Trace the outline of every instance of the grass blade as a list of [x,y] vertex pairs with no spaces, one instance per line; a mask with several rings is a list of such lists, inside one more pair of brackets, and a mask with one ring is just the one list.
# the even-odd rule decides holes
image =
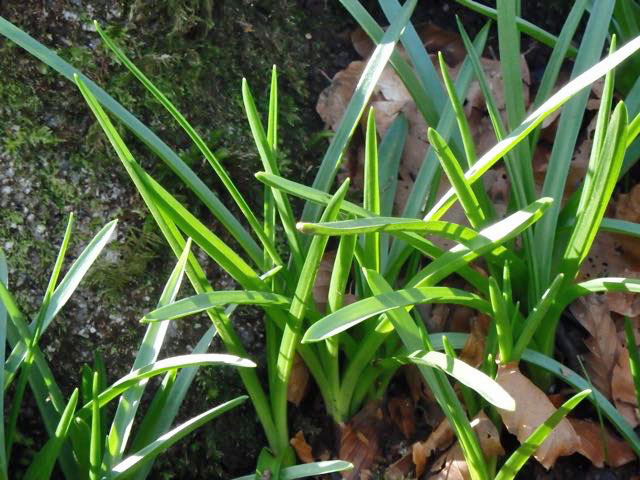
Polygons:
[[565,402],[550,416],[539,426],[538,426],[511,456],[507,460],[496,475],[495,480],[510,480],[514,479],[517,473],[560,422],[571,411],[585,398],[591,394],[591,390],[583,390],[573,396]]
[[496,281],[493,277],[489,277],[489,290],[493,316],[495,323],[500,355],[499,362],[503,364],[511,362],[512,358],[513,340],[511,324],[506,303],[501,291]]
[[90,464],[89,477],[90,480],[96,480],[99,478],[100,470],[101,438],[101,428],[100,407],[98,398],[99,392],[99,376],[97,372],[94,372],[92,382],[92,393],[93,397],[92,404],[91,429],[91,433],[89,457]]
[[320,341],[338,334],[367,319],[396,308],[429,303],[452,303],[467,306],[485,313],[491,313],[491,308],[488,302],[476,295],[462,290],[445,287],[421,287],[400,290],[360,300],[326,316],[312,325],[307,331],[302,339],[303,343]]
[[[317,236],[312,239],[306,255],[305,262],[298,281],[289,311],[289,318],[284,328],[276,366],[277,374],[272,397],[275,424],[277,429],[280,443],[280,451],[274,452],[281,455],[289,446],[287,410],[287,397],[288,383],[291,373],[295,352],[299,345],[306,311],[309,307],[312,291],[319,265],[328,241],[328,237],[322,236]],[[336,192],[323,213],[321,219],[328,222],[336,218],[340,209],[340,204],[347,192],[350,183],[348,178]],[[319,385],[321,393],[329,393],[326,377],[322,381],[317,375],[313,375],[318,383],[324,381],[325,385]]]
[[622,101],[616,108],[610,122],[600,152],[594,155],[593,160],[590,164],[589,173],[585,181],[584,188],[578,208],[576,223],[564,253],[560,267],[560,271],[570,278],[574,277],[580,265],[588,253],[605,212],[608,201],[613,192],[623,160],[626,144],[627,111]]
[[[533,103],[533,110],[545,101],[551,93],[557,81],[560,70],[569,50],[571,48],[571,41],[583,16],[588,0],[576,0],[564,23],[559,36],[547,63]],[[532,136],[530,144],[532,153],[534,152],[538,141],[540,130],[536,129]]]
[[405,359],[412,363],[438,368],[454,378],[464,385],[476,392],[491,404],[499,408],[510,411],[514,411],[516,407],[515,401],[499,384],[479,370],[456,358],[436,351],[428,352],[415,352]]
[[274,305],[288,307],[291,303],[291,299],[278,294],[267,292],[250,291],[242,290],[240,291],[222,291],[210,292],[186,298],[181,300],[161,307],[145,315],[141,320],[143,323],[164,321],[177,319],[213,308],[230,304],[245,305]]
[[[274,150],[268,136],[265,132],[256,107],[255,102],[249,88],[247,81],[243,77],[242,84],[242,93],[245,110],[252,134],[265,170],[270,173],[279,175],[279,168],[277,164]],[[292,255],[292,259],[294,264],[298,270],[302,267],[303,255],[301,249],[300,242],[294,227],[295,224],[292,210],[288,198],[279,191],[271,189],[274,197],[275,204],[282,222],[285,234],[287,238]],[[277,94],[274,90],[277,86],[273,86],[275,71],[272,77],[272,98]],[[272,127],[271,137],[275,142],[275,127]]]
[[[427,152],[414,183],[402,215],[408,217],[418,217],[424,209],[430,205],[429,198],[433,193],[433,189],[439,170],[435,150],[430,148]],[[472,67],[467,57],[460,68],[455,86],[456,92],[459,98],[464,98],[472,79]],[[451,104],[447,104],[436,127],[446,141],[454,131],[455,115]],[[475,46],[479,51],[483,50],[488,36],[489,28],[488,23],[478,33],[474,41]],[[398,242],[392,248],[391,263],[397,262],[406,246]]]
[[[544,30],[532,23],[525,20],[518,16],[515,19],[515,23],[520,31],[528,35],[539,42],[552,48],[559,42],[557,37]],[[498,13],[495,9],[482,4],[474,0],[455,0],[460,4],[474,11],[494,20],[498,19]],[[571,47],[568,50],[567,54],[570,58],[574,58],[578,52],[575,48]]]
[[[171,115],[190,138],[210,164],[229,193],[268,253],[276,264],[282,264],[274,245],[266,235],[261,225],[222,165],[201,137],[167,97],[142,73],[106,33],[102,29],[97,21],[94,21],[94,26],[104,42],[113,53]],[[256,264],[262,266],[262,255],[252,259]],[[251,256],[253,249],[246,252]]]
[[[280,480],[294,480],[313,476],[326,475],[339,472],[351,470],[353,467],[352,463],[340,460],[333,460],[329,461],[323,461],[298,465],[285,468],[280,471]],[[254,474],[244,476],[235,478],[234,480],[255,480],[256,475]]]
[[518,362],[524,351],[528,346],[538,328],[541,324],[547,313],[557,300],[557,297],[563,284],[564,274],[559,274],[539,300],[535,307],[531,311],[524,324],[522,331],[517,338],[517,341],[512,354],[512,361]]
[[[404,47],[415,70],[426,96],[431,102],[423,107],[417,107],[429,113],[424,117],[428,124],[437,125],[440,115],[443,111],[445,103],[444,100],[444,92],[437,72],[421,40],[411,22],[410,21],[401,36],[400,40]],[[397,0],[379,0],[379,3],[389,22],[399,13],[402,6]],[[403,69],[396,68],[397,73],[403,78]],[[410,91],[417,104],[419,98],[414,93]],[[395,61],[394,56],[400,56],[395,53],[391,59],[393,65]],[[364,23],[358,19],[359,23]]]
[[547,198],[543,198],[534,202],[526,208],[516,212],[504,219],[484,229],[466,245],[457,245],[431,263],[412,278],[408,283],[413,286],[418,286],[426,283],[435,284],[450,274],[456,271],[459,267],[488,252],[493,250],[499,245],[515,237],[541,217],[553,200]]
[[24,477],[25,480],[40,480],[50,478],[52,472],[57,458],[69,431],[71,425],[79,394],[78,389],[75,389],[72,394],[62,414],[54,435],[36,455],[31,464]]
[[[515,23],[517,3],[512,0],[497,0],[497,18],[500,61],[508,123],[511,130],[520,124],[525,116],[525,109],[520,57],[520,34]],[[535,188],[533,178],[533,172],[531,164],[531,152],[527,143],[520,143],[515,149],[515,155],[520,161],[511,168],[511,181],[514,185],[514,192],[516,196],[517,207],[521,208],[535,199]]]
[[[344,152],[378,80],[394,49],[396,44],[410,17],[417,3],[417,0],[408,0],[400,12],[384,35],[368,61],[353,95],[347,107],[339,127],[332,139],[331,143],[322,161],[318,172],[312,187],[326,192],[334,179],[340,164]],[[319,215],[319,206],[307,203],[302,214],[302,218],[307,221],[316,221]]]
[[[578,76],[563,87],[526,118],[523,123],[481,157],[465,174],[465,178],[472,184],[476,181],[501,158],[511,150],[515,145],[521,141],[546,118],[562,106],[574,95],[620,64],[640,48],[640,36],[627,44]],[[450,189],[434,206],[424,219],[430,220],[440,218],[455,201],[455,190]]]
[[[8,480],[7,465],[8,465],[6,453],[4,423],[5,425],[4,414],[4,388],[0,392],[0,480]],[[5,360],[5,351],[7,339],[7,311],[4,305],[4,302],[0,301],[0,359]],[[3,250],[0,248],[0,283],[8,285],[8,274],[6,261]],[[4,363],[0,369],[0,385],[4,386],[4,381],[5,372]]]
[[[480,448],[477,437],[471,428],[469,421],[461,404],[456,394],[444,373],[439,370],[421,365],[417,366],[440,406],[445,413],[454,430],[459,441],[469,468],[472,478],[480,480],[488,478],[488,471],[483,452]],[[432,351],[433,346],[428,335],[418,327],[410,315],[402,308],[390,310],[387,314],[395,329],[408,351],[423,350]],[[365,277],[373,293],[378,296],[393,293],[392,288],[381,275],[374,271],[365,271]],[[440,341],[440,346],[444,342]]]
[[[375,116],[373,108],[371,107],[368,115],[365,142],[364,186],[363,197],[363,207],[378,216],[381,210],[378,157],[377,136],[375,122]],[[379,271],[380,269],[380,235],[376,233],[364,234],[364,252],[367,263],[367,267]]]
[[100,105],[78,76],[78,87],[118,155],[127,168],[133,170],[136,180],[144,185],[144,189],[153,196],[154,203],[162,202],[162,206],[169,212],[170,220],[176,224],[192,238],[226,271],[239,283],[244,286],[256,285],[257,275],[245,261],[217,236],[207,228],[151,177],[136,163],[131,154]]
[[[74,262],[60,283],[51,295],[43,315],[41,319],[41,325],[40,334],[44,333],[53,320],[69,299],[91,266],[100,254],[112,236],[117,224],[117,219],[106,224],[91,241]],[[6,375],[5,380],[5,387],[11,383],[27,354],[27,345],[22,339],[13,349],[5,364]],[[60,270],[62,259],[68,243],[69,224],[47,290],[49,292]],[[29,331],[34,332],[36,328],[37,319],[30,324]],[[26,338],[32,337],[30,333]],[[25,336],[26,331],[21,334]]]
[[625,332],[627,347],[629,354],[630,371],[635,387],[636,397],[640,405],[640,359],[631,321],[628,317],[625,316]]
[[[522,360],[542,368],[565,382],[575,388],[581,390],[590,390],[590,382],[555,360],[541,353],[531,350],[525,350],[522,356]],[[640,438],[612,404],[598,391],[594,389],[589,397],[590,401],[595,404],[628,443],[637,455],[640,455]]]
[[[596,405],[629,444],[637,455],[640,455],[640,438],[613,405],[598,391],[592,388],[590,382],[559,362],[537,351],[527,349],[523,352],[522,360],[546,370],[577,390],[592,390],[589,400]],[[463,348],[468,338],[468,334],[452,333],[431,334],[434,349],[443,349],[441,338],[445,335],[456,350]]]
[[475,194],[470,185],[465,179],[463,171],[446,142],[436,130],[429,128],[427,134],[430,143],[436,152],[442,168],[446,174],[460,202],[469,221],[474,228],[477,228],[485,223],[485,215]]
[[[190,354],[171,357],[157,361],[135,370],[126,375],[101,392],[98,398],[101,409],[112,400],[122,393],[134,386],[139,384],[143,380],[159,375],[168,371],[187,367],[209,365],[228,365],[243,368],[252,368],[256,366],[252,361],[232,355],[224,354]],[[93,401],[82,407],[78,412],[78,415],[82,416],[90,414]]]
[[[433,92],[440,92],[439,81],[435,72],[419,71],[420,79],[416,76],[413,69],[409,64],[399,53],[394,51],[391,55],[389,61],[411,95],[416,101],[416,105],[428,124],[437,124],[439,119],[439,110],[436,105],[437,100],[432,99],[426,88],[434,88]],[[385,32],[361,4],[358,0],[339,0],[343,6],[358,23],[376,45],[384,43],[383,39]],[[423,60],[415,57],[415,51],[412,47],[409,52],[413,63],[420,68],[430,68]],[[398,16],[402,10],[399,6],[395,10],[391,24]],[[412,26],[408,23],[403,35],[410,31]],[[428,76],[428,87],[423,82]],[[417,43],[420,43],[420,48],[424,49],[418,38]],[[427,77],[421,77],[424,72]],[[385,2],[391,6],[390,1]]]
[[[127,444],[137,410],[147,382],[140,382],[140,384],[124,392],[119,401],[107,439],[107,447],[103,461],[103,470],[107,470],[121,459]],[[146,331],[132,367],[133,371],[156,361],[162,346],[170,323],[166,322],[149,325]],[[184,249],[165,286],[158,302],[158,307],[173,303],[181,285],[191,246],[191,240],[187,239]]]
[[[289,193],[321,205],[326,205],[330,200],[330,195],[319,191],[311,187],[307,187],[283,178],[267,174],[263,172],[259,172],[255,175],[259,180],[267,184],[270,184]],[[397,232],[396,235],[416,249],[425,255],[431,258],[436,258],[444,254],[443,250],[436,246],[431,242],[419,235],[410,232],[406,233]],[[467,280],[476,288],[482,291],[486,289],[484,277],[468,267],[462,267],[458,272],[461,276]],[[371,213],[359,206],[347,201],[342,201],[342,207],[344,212],[351,213],[360,217],[368,217],[372,215]],[[401,267],[401,264],[394,264],[395,267]],[[387,262],[391,265],[391,261]]]
[[[581,126],[589,94],[588,89],[576,94],[565,107],[560,117],[543,187],[543,195],[560,199],[564,191],[570,163]],[[572,74],[574,78],[596,63],[600,56],[608,31],[608,26],[615,0],[604,0],[596,3],[590,16]],[[561,204],[552,205],[549,212],[536,228],[536,255],[540,269],[540,286],[549,284],[553,273],[552,260],[555,244],[555,234]],[[605,88],[610,94],[604,93],[601,104],[602,115],[598,115],[598,123],[606,127],[612,91],[612,83],[609,89]],[[599,151],[598,142],[595,138],[592,150],[596,155]],[[612,73],[608,73],[608,84],[613,80]],[[538,289],[538,294],[543,293]]]
[[246,396],[241,396],[213,408],[191,419],[170,431],[162,435],[153,442],[134,454],[131,455],[114,467],[109,478],[114,479],[122,478],[131,474],[148,462],[199,427],[218,416],[245,402],[249,398]]

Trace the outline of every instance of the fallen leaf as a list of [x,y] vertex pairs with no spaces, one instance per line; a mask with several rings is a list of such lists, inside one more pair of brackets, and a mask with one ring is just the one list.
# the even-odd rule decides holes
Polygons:
[[[499,365],[496,381],[516,400],[516,409],[512,412],[504,410],[498,410],[508,431],[515,435],[520,442],[524,442],[535,429],[542,423],[556,410],[545,394],[540,389],[521,373],[515,364]],[[573,454],[581,444],[571,424],[564,418],[533,455],[547,470],[552,467],[558,457]]]
[[[581,443],[577,450],[581,454],[590,460],[596,467],[601,468],[606,464],[612,467],[619,467],[635,460],[636,456],[630,446],[624,441],[615,436],[608,430],[602,431],[601,426],[597,423],[591,421],[569,418],[570,422],[580,439]],[[605,441],[606,443],[606,457],[605,454]]]
[[[500,61],[482,57],[481,62],[486,75],[488,84],[496,106],[500,110],[504,118],[505,108],[505,99]],[[467,115],[471,114],[473,108],[482,111],[486,111],[486,104],[479,84],[476,79],[470,86],[466,97],[467,101],[465,108]],[[529,69],[526,60],[522,54],[520,63],[523,86],[523,95],[526,107],[529,105],[529,86],[531,82]],[[505,117],[505,125],[507,124]]]
[[462,41],[457,34],[439,27],[431,23],[427,23],[422,25],[416,26],[416,30],[424,45],[427,51],[431,54],[441,51],[448,64],[456,65],[462,62],[466,55],[466,50]]
[[441,451],[448,448],[454,440],[454,433],[446,417],[430,434],[426,441],[414,443],[412,447],[412,459],[416,469],[416,477],[420,478],[424,472],[426,464],[430,457],[437,451]]
[[[640,184],[636,184],[628,194],[619,194],[615,202],[615,212],[614,216],[619,219],[634,222],[640,222]],[[624,252],[634,257],[636,265],[640,260],[640,246],[637,238],[621,234],[616,237]]]
[[415,418],[414,414],[415,408],[413,403],[409,397],[401,396],[397,396],[389,399],[387,407],[391,421],[396,425],[406,439],[412,438],[415,432]]
[[577,280],[578,282],[596,278],[611,276],[629,276],[634,278],[639,276],[639,271],[632,271],[636,268],[635,264],[630,264],[631,258],[623,252],[619,239],[614,234],[610,234],[606,232],[598,232],[587,257],[580,267],[580,271]]
[[375,45],[368,35],[359,27],[351,32],[350,36],[352,44],[357,53],[363,58],[367,58],[374,51]]
[[290,441],[291,445],[295,451],[300,461],[304,463],[310,463],[314,462],[314,459],[311,447],[306,441],[303,433],[301,429]]
[[287,388],[287,400],[297,406],[300,404],[307,392],[309,384],[309,372],[302,358],[296,353],[295,355],[289,382]]
[[[469,480],[471,477],[461,447],[457,441],[451,448],[437,459],[432,467],[429,479],[440,480]],[[483,411],[470,422],[475,431],[479,441],[481,449],[487,458],[504,455],[504,451],[500,443],[499,434],[494,424],[486,416]]]
[[357,84],[365,67],[365,62],[359,61],[354,61],[349,64],[346,69],[338,72],[333,78],[331,84],[320,93],[316,106],[316,110],[326,125],[331,129],[335,131],[338,127]]
[[637,294],[621,292],[611,292],[606,294],[606,302],[610,310],[620,315],[631,317],[636,317],[640,315],[640,298]]
[[393,463],[385,470],[384,477],[385,480],[404,480],[410,477],[410,475],[413,470],[414,465],[412,460],[411,453],[408,453]]
[[341,427],[340,437],[339,458],[352,463],[355,467],[350,471],[342,473],[343,478],[349,480],[362,479],[379,454],[379,446],[378,439],[380,426],[385,418],[378,402],[372,402],[368,404],[359,412],[346,424]]
[[488,317],[483,315],[477,315],[471,325],[471,331],[464,346],[459,355],[459,359],[472,366],[477,367],[483,362],[484,358],[485,342],[488,329]]
[[622,347],[612,374],[611,383],[611,390],[613,401],[620,414],[625,418],[633,429],[639,424],[638,417],[638,405],[634,382],[631,375],[629,361],[629,354],[626,347]]
[[578,299],[571,306],[571,311],[582,326],[588,331],[590,336],[584,343],[590,351],[585,358],[585,363],[591,381],[596,388],[604,395],[611,399],[611,378],[618,356],[621,345],[615,325],[611,316],[607,303],[599,295],[590,295]]
[[330,282],[335,260],[336,254],[334,251],[327,251],[324,254],[317,271],[316,276],[312,290],[312,296],[318,310],[322,314],[326,312]]

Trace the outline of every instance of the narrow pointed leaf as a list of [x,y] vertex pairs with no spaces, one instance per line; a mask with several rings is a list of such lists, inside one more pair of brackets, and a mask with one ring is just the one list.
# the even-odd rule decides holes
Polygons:
[[[133,63],[106,33],[100,26],[98,22],[93,21],[97,31],[108,47],[127,68],[145,87],[171,115],[190,138],[210,164],[253,230],[272,259],[277,265],[282,263],[273,243],[266,236],[258,220],[244,198],[235,185],[222,165],[201,137],[186,119],[173,104]],[[258,257],[253,259],[260,266],[262,259]],[[251,250],[247,253],[252,254]]]
[[[298,465],[285,468],[280,471],[280,480],[294,480],[302,478],[312,477],[351,470],[354,466],[349,462],[338,460],[330,460]],[[235,478],[234,480],[255,480],[256,475],[254,474],[244,476]]]
[[[409,0],[405,4],[384,35],[370,58],[353,95],[347,107],[339,127],[320,165],[313,187],[322,191],[327,191],[337,173],[343,154],[374,89],[376,84],[394,49],[395,45],[404,29],[417,3],[417,0]],[[306,204],[301,218],[308,221],[315,221],[319,216],[319,209],[316,205]]]
[[333,336],[367,319],[396,308],[429,303],[452,303],[467,306],[488,314],[491,310],[490,304],[480,297],[462,290],[445,287],[421,287],[396,291],[364,299],[347,306],[323,318],[312,325],[304,335],[303,342],[316,342]]
[[[227,365],[245,368],[249,368],[257,366],[252,361],[232,355],[224,354],[191,354],[187,355],[176,356],[157,361],[133,371],[120,379],[99,394],[99,404],[101,408],[116,397],[141,381],[166,372],[171,370],[188,367],[208,365]],[[91,412],[91,402],[80,409],[77,415],[83,415]]]
[[288,307],[292,300],[279,294],[268,292],[249,291],[243,290],[241,291],[218,291],[206,293],[190,297],[161,307],[147,314],[143,317],[142,322],[155,322],[180,318],[207,310],[211,308],[232,304],[243,305],[243,304],[254,305],[272,305]]
[[506,461],[496,476],[494,480],[512,480],[537,449],[560,422],[570,412],[585,398],[591,394],[591,390],[583,390],[565,402],[549,417],[539,426],[534,430],[531,434]]
[[149,445],[137,452],[129,456],[113,468],[109,478],[114,479],[124,478],[134,472],[146,463],[150,461],[196,429],[218,416],[245,402],[249,398],[246,396],[241,396],[213,408],[191,419],[170,431],[162,435]]
[[411,363],[420,364],[438,368],[476,392],[491,404],[499,408],[510,411],[514,411],[516,407],[515,400],[495,381],[479,370],[458,359],[442,353],[434,351],[428,352],[417,352],[405,358]]

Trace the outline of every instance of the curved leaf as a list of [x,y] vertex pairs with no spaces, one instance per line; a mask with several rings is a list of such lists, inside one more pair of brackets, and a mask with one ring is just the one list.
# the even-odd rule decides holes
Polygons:
[[286,306],[290,305],[291,301],[288,297],[268,292],[251,291],[244,290],[240,291],[220,291],[210,292],[189,297],[159,308],[145,315],[141,321],[145,323],[176,319],[204,311],[212,308],[230,304],[269,305],[275,305]]
[[312,325],[307,331],[302,339],[303,343],[320,341],[333,336],[358,324],[367,319],[395,308],[427,303],[453,303],[468,306],[485,313],[491,313],[491,308],[488,302],[476,295],[462,290],[445,287],[421,287],[396,291],[367,298],[354,303],[326,316]]
[[405,358],[412,363],[425,365],[438,368],[445,372],[480,395],[491,404],[499,408],[511,411],[515,410],[516,406],[515,400],[494,380],[479,370],[458,359],[436,351],[428,352],[416,352]]

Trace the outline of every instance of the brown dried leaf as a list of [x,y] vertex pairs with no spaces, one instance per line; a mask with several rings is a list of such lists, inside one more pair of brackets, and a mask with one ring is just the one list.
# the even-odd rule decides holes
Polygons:
[[408,453],[393,463],[385,470],[384,477],[385,480],[404,480],[410,477],[410,475],[413,470],[414,465],[412,460],[411,453]]
[[607,304],[598,295],[590,295],[579,299],[572,304],[571,311],[584,328],[589,332],[590,336],[585,342],[589,352],[586,356],[585,361],[590,379],[596,388],[607,397],[611,399],[611,376],[618,357],[619,350],[621,346],[617,331]]
[[631,317],[637,317],[640,313],[640,297],[636,294],[620,292],[612,292],[606,294],[606,301],[610,310],[620,315]]
[[[581,444],[577,451],[588,459],[597,467],[602,468],[605,462],[610,466],[617,467],[624,465],[636,459],[634,452],[626,442],[620,439],[607,430],[603,432],[599,424],[591,421],[569,418],[569,421],[580,438]],[[605,458],[605,447],[604,442],[606,442],[606,447],[607,458]]]
[[391,421],[395,424],[402,433],[404,437],[408,439],[412,438],[415,432],[415,415],[414,417],[415,408],[413,403],[409,397],[403,396],[397,396],[389,399],[387,407]]
[[626,347],[621,347],[611,380],[611,392],[615,406],[621,414],[634,429],[639,424],[638,417],[638,406],[634,383],[631,375],[629,361],[629,354]]
[[[485,58],[481,58],[482,65],[486,75],[488,83],[497,108],[504,114],[505,106],[505,99],[502,78],[502,74],[499,60]],[[474,81],[471,85],[467,94],[467,103],[465,107],[467,115],[471,115],[473,108],[482,111],[486,111],[486,104],[480,87],[478,82]],[[521,55],[521,72],[523,80],[523,94],[526,106],[529,106],[529,86],[531,82],[529,69],[525,58]]]
[[373,463],[375,459],[379,454],[379,445],[378,440],[379,432],[379,428],[384,418],[383,412],[378,402],[373,402],[368,404],[346,424],[341,427],[340,437],[339,458],[352,463],[354,467],[351,471],[342,473],[343,479],[352,480],[364,478],[365,472]]
[[[556,410],[547,397],[541,390],[519,371],[517,365],[511,364],[499,365],[496,381],[516,400],[516,408],[513,412],[498,410],[506,427],[522,443],[542,423]],[[563,419],[536,452],[533,456],[547,469],[552,467],[558,457],[572,454],[579,448],[580,441],[571,425],[567,420]]]
[[392,102],[398,102],[403,104],[412,101],[412,97],[406,88],[404,84],[393,68],[389,65],[384,68],[376,86],[376,93],[379,93],[386,100]]
[[331,84],[321,92],[316,105],[316,110],[326,125],[331,129],[335,131],[338,127],[364,68],[366,62],[358,61],[354,61],[348,65],[346,69],[338,72],[333,78]]
[[309,372],[302,358],[296,353],[294,359],[290,378],[287,389],[287,400],[297,406],[298,406],[304,398],[308,389],[309,383]]
[[351,32],[350,37],[354,48],[359,55],[363,58],[367,58],[373,51],[375,47],[374,43],[366,33],[359,27]]
[[297,455],[300,461],[304,463],[310,463],[314,462],[314,459],[311,446],[306,442],[303,432],[300,429],[294,437],[290,439],[290,443]]
[[416,365],[407,365],[400,368],[404,374],[405,380],[408,384],[411,397],[414,403],[418,403],[420,399],[424,397],[423,383],[423,379]]
[[422,41],[427,51],[432,54],[442,51],[444,57],[447,63],[451,65],[456,65],[462,62],[466,55],[466,51],[460,38],[457,34],[441,28],[431,23],[427,23],[416,27],[418,34]]
[[416,469],[416,477],[420,478],[424,472],[426,464],[430,457],[437,451],[441,451],[449,447],[454,440],[454,435],[448,420],[444,419],[431,433],[425,442],[416,442],[412,447],[412,459]]
[[[467,465],[458,441],[451,448],[437,459],[431,470],[430,479],[447,480],[470,480],[470,476]],[[500,443],[499,434],[492,422],[491,422],[482,411],[471,423],[478,437],[482,451],[487,457],[491,457],[503,455],[504,451]]]
[[479,315],[471,324],[471,332],[458,358],[468,364],[477,367],[483,362],[484,358],[485,341],[487,334],[487,317],[483,315]]
[[585,261],[582,263],[577,281],[583,281],[595,278],[611,276],[625,276],[638,277],[638,271],[634,272],[630,270],[630,257],[622,252],[621,246],[616,237],[612,234],[604,232],[599,232],[596,237],[594,242]]
[[[636,184],[628,194],[620,194],[615,202],[615,218],[635,222],[640,222],[640,184]],[[635,238],[625,235],[616,235],[616,238],[619,242],[624,252],[632,256],[636,266],[640,261],[640,242]]]
[[318,269],[312,290],[312,295],[317,308],[320,313],[325,313],[327,305],[330,282],[336,254],[333,250],[325,252],[319,265]]

